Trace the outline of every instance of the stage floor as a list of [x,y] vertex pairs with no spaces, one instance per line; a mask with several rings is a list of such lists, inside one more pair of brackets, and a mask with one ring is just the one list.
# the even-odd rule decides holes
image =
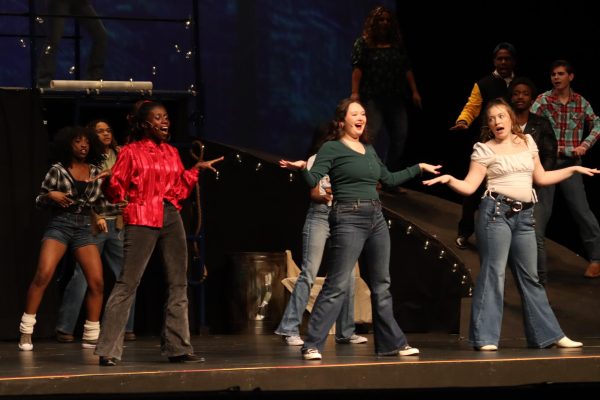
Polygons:
[[0,342],[0,396],[19,398],[27,396],[89,398],[127,398],[136,394],[143,397],[165,395],[159,398],[173,398],[185,393],[187,397],[228,393],[250,394],[259,392],[263,394],[283,392],[299,396],[303,393],[317,399],[325,393],[344,392],[353,398],[364,397],[359,393],[396,393],[404,391],[433,390],[439,393],[450,391],[519,388],[548,388],[549,384],[570,388],[585,385],[600,389],[600,338],[572,338],[584,341],[583,349],[528,349],[523,340],[502,341],[498,352],[477,352],[456,335],[435,334],[408,335],[411,346],[420,347],[421,353],[418,357],[376,357],[373,353],[373,336],[368,334],[369,343],[362,345],[338,345],[330,337],[321,361],[305,361],[301,359],[299,348],[286,346],[276,335],[209,335],[192,337],[196,352],[204,356],[207,362],[200,364],[171,364],[159,352],[159,337],[146,337],[127,343],[122,362],[115,367],[100,367],[92,350],[81,349],[79,343],[62,344],[49,340],[34,341],[34,352],[19,352],[15,342]]

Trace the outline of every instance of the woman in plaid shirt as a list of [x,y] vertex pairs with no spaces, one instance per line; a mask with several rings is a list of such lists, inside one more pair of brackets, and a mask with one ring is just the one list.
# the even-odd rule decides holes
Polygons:
[[27,293],[25,311],[21,319],[19,349],[23,351],[34,350],[31,338],[36,320],[36,314],[46,288],[50,282],[58,264],[66,252],[70,246],[76,260],[83,268],[89,287],[86,297],[87,319],[84,326],[83,347],[94,347],[100,330],[99,321],[103,297],[103,281],[101,260],[91,228],[91,210],[101,206],[104,201],[100,187],[101,181],[92,179],[102,171],[95,165],[101,161],[101,146],[95,134],[81,127],[66,127],[59,131],[55,140],[58,162],[52,165],[46,175],[36,200],[37,207],[50,209],[51,217],[43,237],[36,273]]

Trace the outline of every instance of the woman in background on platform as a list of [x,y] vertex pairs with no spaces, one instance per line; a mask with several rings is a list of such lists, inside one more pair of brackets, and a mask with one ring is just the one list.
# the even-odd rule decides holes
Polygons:
[[435,174],[440,167],[422,163],[394,173],[389,172],[376,154],[365,133],[367,121],[365,109],[359,102],[351,99],[344,99],[338,104],[330,140],[324,143],[319,150],[313,167],[307,171],[305,161],[279,161],[282,168],[301,170],[310,187],[314,187],[327,173],[330,177],[335,201],[330,216],[330,258],[326,280],[313,308],[308,328],[308,335],[302,349],[303,358],[307,360],[319,360],[330,329],[338,315],[343,303],[352,271],[362,252],[365,261],[364,267],[368,269],[368,284],[371,291],[375,352],[381,356],[414,355],[419,353],[418,349],[410,347],[404,334],[394,318],[389,274],[390,242],[389,230],[382,213],[376,186],[379,180],[392,188],[426,171]]
[[514,112],[505,100],[499,98],[488,103],[485,112],[487,125],[482,134],[482,141],[474,145],[469,172],[463,181],[446,174],[424,182],[428,186],[439,183],[447,184],[451,189],[465,196],[474,192],[487,176],[487,187],[479,207],[479,216],[476,228],[477,243],[481,265],[473,296],[470,329],[470,342],[477,350],[494,351],[498,349],[502,319],[506,263],[511,265],[522,298],[525,333],[529,347],[543,348],[552,345],[564,348],[582,347],[582,343],[570,340],[562,331],[548,301],[546,292],[537,275],[537,249],[533,213],[536,195],[531,183],[541,186],[553,185],[577,173],[593,176],[600,170],[576,166],[546,172],[540,162],[537,145],[530,134],[525,135],[519,126]]
[[81,266],[88,284],[88,289],[85,298],[87,318],[84,325],[82,348],[94,348],[100,331],[100,319],[103,297],[103,279],[101,259],[91,227],[91,212],[103,203],[100,181],[94,179],[100,175],[101,169],[95,165],[101,162],[101,147],[95,134],[81,127],[67,127],[60,130],[55,137],[55,143],[58,154],[58,162],[52,166],[46,175],[39,194],[36,199],[36,206],[50,209],[51,216],[43,237],[36,273],[27,293],[25,311],[21,318],[19,348],[23,351],[33,351],[32,337],[38,309],[45,291],[60,261],[66,252],[68,247],[72,249],[75,259]]
[[[96,240],[103,262],[103,267],[108,267],[115,277],[119,277],[123,262],[123,224],[122,209],[126,203],[117,204],[117,205],[106,202],[94,215],[95,219],[94,223],[98,226]],[[59,312],[56,328],[56,337],[59,342],[72,342],[74,339],[73,335],[81,307],[88,287],[80,265],[76,263],[71,279],[65,288]],[[98,137],[103,147],[103,154],[102,171],[109,171],[115,163],[120,149],[108,121],[101,119],[90,121],[88,126]],[[126,327],[125,336],[126,341],[137,340],[134,332],[135,300],[132,305]]]
[[389,137],[389,145],[386,154],[380,154],[386,161],[387,168],[391,171],[399,170],[402,166],[402,158],[408,134],[407,98],[411,99],[415,106],[421,108],[421,97],[417,87],[410,60],[403,42],[397,19],[391,11],[382,6],[378,6],[372,9],[365,21],[362,34],[355,42],[352,53],[352,99],[361,101],[365,106],[369,120],[369,134],[371,142],[377,147],[375,142],[383,126]]
[[172,362],[204,362],[203,358],[194,354],[190,339],[188,318],[187,277],[187,253],[186,236],[180,214],[181,202],[188,197],[198,179],[199,170],[208,169],[216,171],[212,165],[224,157],[209,161],[199,161],[190,170],[185,170],[176,148],[168,144],[170,122],[166,109],[159,102],[147,101],[140,105],[133,119],[133,131],[129,143],[123,147],[108,179],[103,186],[106,197],[112,203],[128,202],[123,211],[125,225],[124,234],[124,261],[122,270],[108,300],[103,318],[103,327],[95,353],[100,356],[99,363],[103,366],[114,366],[122,356],[125,327],[137,288],[154,249],[159,247],[162,257],[168,289],[167,302],[164,308],[164,320],[161,338],[161,352]]

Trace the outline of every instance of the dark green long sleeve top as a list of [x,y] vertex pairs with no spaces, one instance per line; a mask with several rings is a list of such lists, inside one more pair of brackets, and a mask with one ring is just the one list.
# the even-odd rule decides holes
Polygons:
[[379,158],[371,145],[365,145],[366,153],[363,155],[351,149],[339,140],[327,142],[321,146],[314,163],[310,170],[303,170],[302,175],[310,187],[314,187],[324,175],[330,175],[334,200],[370,200],[379,199],[376,187],[377,182],[381,181],[384,185],[392,187],[399,185],[422,173],[418,164],[397,172],[390,172]]

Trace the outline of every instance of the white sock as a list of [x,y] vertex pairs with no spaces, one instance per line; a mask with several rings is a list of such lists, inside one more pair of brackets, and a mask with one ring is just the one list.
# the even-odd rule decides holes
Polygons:
[[83,340],[94,341],[98,339],[100,331],[100,322],[98,321],[94,322],[87,320],[86,320],[84,325]]
[[19,328],[20,333],[28,334],[32,334],[34,330],[34,326],[36,323],[36,314],[28,314],[24,312],[22,316]]

